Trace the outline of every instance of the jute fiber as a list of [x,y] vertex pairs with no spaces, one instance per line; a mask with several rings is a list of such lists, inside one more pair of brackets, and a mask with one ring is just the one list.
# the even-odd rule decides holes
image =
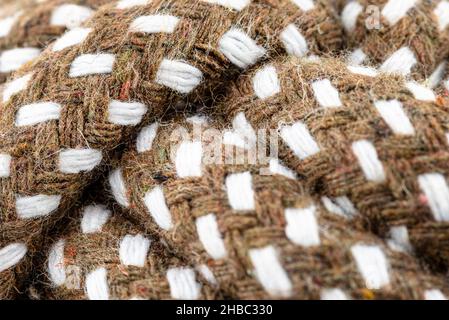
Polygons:
[[109,177],[110,190],[115,200],[129,212],[129,217],[139,225],[145,226],[149,233],[157,235],[175,254],[188,260],[194,265],[207,265],[224,295],[237,299],[268,299],[277,298],[310,299],[429,299],[432,293],[448,295],[445,280],[431,275],[419,266],[415,258],[404,251],[397,239],[389,242],[391,248],[374,235],[361,231],[360,218],[347,201],[340,201],[341,207],[327,199],[324,206],[319,198],[310,197],[292,171],[277,163],[252,164],[247,160],[235,156],[245,151],[234,144],[237,140],[229,138],[235,128],[226,127],[222,121],[208,125],[202,117],[195,116],[186,120],[171,120],[144,128],[137,139],[136,145],[125,152],[119,167],[112,171]]

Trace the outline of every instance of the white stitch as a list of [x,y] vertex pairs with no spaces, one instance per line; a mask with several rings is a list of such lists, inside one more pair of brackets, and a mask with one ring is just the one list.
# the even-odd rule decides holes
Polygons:
[[367,288],[377,290],[389,284],[390,282],[388,261],[384,253],[380,247],[358,244],[351,247],[351,252],[356,262],[358,270],[364,279]]
[[90,205],[85,207],[83,211],[83,215],[81,223],[81,229],[82,233],[87,234],[91,233],[100,232],[103,226],[108,220],[111,214],[111,211],[107,209],[104,205]]
[[87,37],[91,31],[91,29],[89,28],[75,28],[67,32],[57,40],[55,42],[52,49],[54,52],[58,52],[66,48],[82,43]]
[[173,33],[175,29],[179,22],[179,18],[169,15],[151,15],[147,16],[141,16],[137,18],[131,23],[130,28],[131,32],[156,33]]
[[412,67],[417,63],[414,53],[407,47],[403,47],[395,52],[381,65],[380,70],[383,72],[404,75],[402,76],[407,76],[411,71]]
[[319,80],[312,83],[312,87],[315,97],[320,105],[325,108],[329,108],[338,107],[342,106],[342,103],[340,99],[339,94],[336,88],[332,86],[332,85],[329,79],[322,79],[324,80]]
[[23,76],[13,80],[12,81],[5,84],[5,88],[3,92],[3,95],[2,100],[4,103],[8,101],[12,96],[18,93],[26,88],[32,76],[32,74],[27,74]]
[[16,210],[18,217],[24,219],[35,218],[48,215],[57,209],[59,205],[61,200],[61,196],[57,195],[47,196],[49,195],[38,195],[34,196],[16,196]]
[[308,51],[307,41],[294,24],[290,24],[280,33],[280,38],[288,54],[298,57],[302,57],[306,55]]
[[254,210],[255,208],[254,192],[252,186],[252,177],[250,172],[244,172],[242,173],[237,173],[228,175],[225,182],[226,186],[227,194],[229,203],[232,209],[239,211]]
[[187,122],[196,125],[207,125],[209,121],[208,117],[203,115],[193,115],[195,116],[191,116],[186,119]]
[[296,179],[297,177],[295,172],[281,164],[279,160],[275,158],[271,159],[270,158],[269,167],[269,172],[274,175],[281,175],[291,179]]
[[313,204],[312,206],[305,208],[288,208],[284,211],[286,222],[285,231],[287,238],[295,244],[300,246],[307,247],[318,246],[320,243],[319,228],[316,217],[316,208]]
[[440,290],[436,289],[432,289],[430,290],[426,290],[424,293],[425,300],[447,300],[447,299],[443,293]]
[[139,234],[135,235],[127,235],[121,240],[120,245],[119,252],[120,260],[123,265],[129,266],[144,267],[146,260],[151,241]]
[[362,75],[370,77],[375,77],[379,74],[378,73],[376,69],[371,67],[359,66],[350,65],[347,67],[349,71],[355,74]]
[[240,135],[233,131],[228,130],[223,133],[223,144],[226,145],[230,145],[235,146],[242,149],[247,149],[247,146],[244,139]]
[[232,122],[232,124],[235,134],[236,134],[242,138],[245,142],[245,148],[250,149],[251,149],[256,146],[257,141],[257,137],[255,132],[253,128],[246,118],[244,113],[243,112],[239,112],[235,117]]
[[116,100],[112,100],[109,104],[108,111],[108,121],[115,124],[119,125],[132,126],[139,124],[147,111],[147,107],[143,104],[138,102],[124,102]]
[[429,101],[434,102],[436,99],[434,92],[430,89],[413,81],[411,81],[406,83],[406,88],[414,95],[415,99],[423,101]]
[[383,166],[378,157],[376,150],[374,146],[370,141],[364,140],[360,140],[352,143],[352,150],[357,158],[360,165],[365,176],[368,181],[377,182],[382,182],[386,179],[384,170]]
[[104,267],[100,267],[93,271],[88,274],[85,281],[86,285],[86,292],[89,300],[109,300],[109,288],[107,280],[107,272]]
[[93,10],[85,6],[81,6],[73,4],[64,4],[53,10],[50,20],[51,25],[68,27],[66,28],[70,29],[78,27],[85,21],[93,14]]
[[156,136],[159,124],[156,122],[152,124],[143,128],[140,132],[137,138],[136,144],[136,148],[139,153],[142,153],[151,150],[153,142]]
[[348,64],[355,66],[362,64],[365,60],[366,60],[367,56],[363,51],[363,50],[359,48],[355,50],[348,56],[347,60]]
[[58,120],[60,116],[61,110],[61,105],[57,103],[51,102],[42,102],[40,103],[36,103],[25,105],[19,108],[19,110],[17,111],[15,123],[17,127],[33,125],[40,123],[52,120]]
[[400,101],[396,100],[382,100],[374,102],[375,107],[384,120],[391,129],[395,134],[406,135],[414,135],[415,133],[414,128],[404,110]]
[[263,99],[276,95],[281,90],[279,81],[276,70],[273,66],[269,65],[257,71],[253,79],[253,88],[255,93],[258,98]]
[[222,6],[231,8],[235,10],[240,11],[244,9],[250,2],[252,0],[202,0],[204,1],[213,4],[217,4]]
[[90,171],[100,164],[102,159],[102,154],[100,150],[85,148],[87,149],[68,149],[62,150],[59,154],[59,170],[64,173],[71,174],[75,174],[79,173],[83,171]]
[[12,243],[0,249],[0,272],[2,272],[12,267],[18,263],[20,262],[27,252],[27,248],[25,244],[21,243]]
[[445,88],[445,89],[449,91],[449,79],[448,79],[446,80],[445,80],[443,84]]
[[190,92],[194,89],[201,83],[203,75],[201,71],[195,67],[188,64],[184,62],[177,60],[163,59],[158,69],[155,81],[159,84],[166,86],[172,89],[181,93],[186,94]]
[[336,288],[333,288],[329,289],[325,289],[321,290],[321,296],[320,294],[321,300],[348,300],[348,298],[346,294],[340,289]]
[[5,72],[3,73],[14,71],[18,69],[27,63],[33,60],[39,56],[40,50],[36,48],[16,48],[14,49],[6,50],[1,53],[0,58],[0,72]]
[[83,54],[74,59],[71,65],[69,73],[69,77],[79,77],[88,75],[101,74],[107,74],[112,72],[115,60],[115,56],[112,54]]
[[10,176],[10,166],[12,158],[9,154],[1,153],[0,154],[0,178],[5,178]]
[[120,0],[117,4],[117,9],[126,9],[131,8],[135,6],[143,6],[149,3],[151,3],[151,0]]
[[352,203],[346,196],[338,197],[333,199],[323,196],[321,199],[323,204],[327,211],[338,215],[347,218],[352,219],[357,213],[357,212]]
[[278,254],[273,246],[265,246],[267,247],[256,249],[249,249],[249,255],[255,270],[255,275],[266,291],[272,296],[289,297],[292,293],[292,284],[279,259]]
[[127,191],[125,183],[123,177],[121,168],[118,168],[111,172],[109,176],[109,182],[111,189],[112,195],[113,193],[114,198],[118,203],[124,207],[129,207],[129,201],[127,195]]
[[436,221],[449,222],[449,188],[443,175],[439,173],[429,173],[427,174],[423,174],[418,176],[418,181],[420,188],[424,193],[427,198],[429,206]]
[[280,133],[281,137],[297,157],[298,157],[302,160],[319,152],[320,149],[313,137],[311,135],[305,124],[297,122],[290,126],[286,126],[282,127]]
[[64,254],[65,240],[61,239],[54,244],[51,248],[48,259],[48,272],[51,282],[56,286],[61,286],[65,283],[66,279],[65,265],[64,258]]
[[433,12],[436,15],[439,26],[440,31],[444,31],[448,25],[449,23],[449,2],[447,1],[441,1],[436,7]]
[[196,267],[197,270],[205,279],[207,281],[211,284],[215,286],[218,284],[216,279],[214,275],[207,265],[203,264],[200,265]]
[[405,17],[408,11],[416,4],[418,0],[389,0],[388,2],[383,8],[381,13],[387,20],[390,24],[390,25],[394,25],[395,24],[404,17]]
[[291,0],[303,11],[308,11],[314,8],[315,6],[313,1],[311,0]]
[[183,141],[179,146],[176,152],[175,163],[176,170],[178,177],[182,178],[193,177],[200,177],[202,174],[202,146],[201,141]]
[[190,268],[170,268],[167,272],[167,278],[170,288],[171,295],[173,299],[191,300],[195,300],[200,298],[201,290],[201,286],[196,280],[196,276],[194,271]]
[[0,20],[0,38],[5,37],[9,34],[12,28],[22,13],[23,12],[18,12],[12,16],[8,17],[5,18]]
[[358,17],[363,10],[363,6],[356,1],[350,1],[344,8],[341,14],[341,18],[343,26],[346,31],[346,32],[350,32],[354,31]]
[[427,80],[427,82],[428,86],[432,89],[439,85],[441,81],[442,81],[446,71],[447,63],[446,61],[442,61],[437,67],[429,77]]
[[212,213],[197,218],[195,223],[196,223],[197,232],[200,240],[204,248],[211,257],[216,260],[226,258],[227,254],[223,239],[221,234],[219,230],[215,215]]
[[173,226],[171,214],[167,206],[163,192],[162,186],[157,186],[150,191],[145,194],[144,198],[144,202],[151,215],[160,228],[164,230],[170,230]]
[[223,35],[219,41],[219,49],[232,63],[241,68],[244,69],[254,64],[262,57],[266,54],[266,50],[262,47],[257,45],[258,44],[240,29],[232,28]]
[[391,249],[395,251],[408,253],[412,252],[412,247],[409,238],[408,231],[406,226],[398,226],[390,228],[390,239],[386,240],[390,248]]

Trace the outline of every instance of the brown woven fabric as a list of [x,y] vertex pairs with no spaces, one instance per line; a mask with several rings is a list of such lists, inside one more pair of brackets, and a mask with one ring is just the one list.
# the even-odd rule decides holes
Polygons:
[[[194,264],[207,264],[224,294],[236,299],[292,298],[297,299],[341,298],[368,299],[422,299],[430,293],[425,290],[440,289],[447,293],[443,278],[439,279],[422,270],[414,258],[407,254],[391,250],[373,235],[359,231],[360,223],[358,218],[350,220],[326,210],[317,199],[308,196],[298,181],[287,174],[270,174],[271,170],[263,165],[244,163],[232,164],[232,155],[243,149],[225,149],[220,143],[225,126],[198,124],[201,118],[196,117],[183,121],[176,120],[160,124],[153,141],[145,139],[149,129],[145,127],[137,140],[137,145],[125,153],[119,168],[112,172],[109,179],[111,191],[115,198],[123,207],[127,207],[131,218],[165,241],[176,254],[190,260]],[[376,251],[378,266],[386,265],[389,280],[378,282],[376,266],[365,279],[363,275],[364,262],[359,266],[360,250]],[[223,147],[221,157],[214,153],[217,145]],[[201,172],[195,170],[199,164],[198,159],[202,159]],[[191,143],[201,143],[201,149]],[[388,262],[383,265],[383,255]]]
[[[1,180],[1,204],[0,249],[12,243],[26,244],[29,256],[35,249],[43,227],[50,226],[71,207],[82,190],[97,174],[98,170],[92,170],[102,153],[102,163],[108,163],[111,150],[123,143],[135,132],[134,124],[147,122],[175,107],[183,100],[206,100],[210,93],[218,91],[225,81],[239,73],[243,64],[253,64],[269,55],[281,53],[283,48],[279,33],[290,23],[294,23],[307,40],[311,52],[327,51],[339,48],[341,31],[333,16],[333,11],[326,1],[317,1],[314,9],[304,13],[290,1],[253,1],[240,12],[202,1],[177,1],[159,0],[146,5],[120,10],[113,4],[104,7],[84,26],[93,29],[83,42],[56,52],[49,48],[34,65],[23,68],[15,77],[32,74],[29,84],[1,107],[1,153],[10,159],[9,172]],[[157,13],[180,18],[171,34],[169,29],[158,33],[130,32],[130,25],[136,18]],[[250,40],[244,38],[243,62],[239,60],[240,50],[235,60],[227,47],[231,41],[231,49],[235,47],[235,36],[229,36],[223,51],[228,52],[228,57],[218,49],[220,41],[232,27],[240,29]],[[19,264],[0,273],[1,287],[10,287],[19,272],[24,273]],[[70,151],[65,159],[76,166],[61,170],[61,151]],[[175,60],[176,64],[162,65],[163,59]],[[158,28],[167,26],[160,22]],[[163,75],[158,78],[159,68]],[[192,84],[192,80],[201,82]]]
[[[322,59],[321,61],[291,60],[272,64],[278,77],[280,91],[262,100],[254,93],[254,76],[259,70],[242,77],[240,81],[231,86],[227,100],[215,109],[231,118],[242,112],[253,128],[280,128],[279,158],[295,170],[314,193],[333,197],[348,196],[363,216],[367,218],[367,226],[382,236],[388,236],[391,227],[406,226],[411,242],[417,253],[429,261],[433,267],[446,269],[449,261],[448,243],[449,237],[448,211],[445,205],[447,189],[448,169],[448,101],[440,96],[434,96],[424,86],[417,89],[399,77],[395,78],[387,75],[369,76],[357,74],[361,69],[354,70],[338,60]],[[367,72],[371,74],[372,70],[363,69],[362,73]]]
[[[416,61],[410,71],[414,78],[420,80],[430,77],[447,56],[449,52],[449,33],[444,17],[446,9],[445,2],[440,0],[422,1],[417,2],[407,10],[407,2],[401,3],[397,1],[377,0],[356,0],[347,2],[342,11],[342,21],[345,26],[347,46],[350,50],[361,49],[366,56],[366,62],[377,65],[382,64],[396,52],[402,48],[409,48]],[[393,62],[384,68],[392,70],[402,69],[402,65],[410,65],[408,54],[403,53]]]

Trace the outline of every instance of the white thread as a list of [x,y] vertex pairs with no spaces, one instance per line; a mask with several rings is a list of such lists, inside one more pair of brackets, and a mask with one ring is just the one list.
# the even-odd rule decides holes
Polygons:
[[433,13],[436,15],[439,26],[439,31],[444,31],[448,25],[449,23],[449,2],[447,1],[440,1],[434,10]]
[[164,230],[170,230],[173,226],[171,214],[167,206],[163,192],[162,186],[157,186],[150,191],[145,194],[144,198],[144,202],[151,215],[160,228]]
[[115,124],[119,125],[132,126],[139,124],[147,111],[147,107],[143,104],[138,102],[124,102],[116,100],[112,100],[109,104],[108,113],[108,121]]
[[204,1],[213,4],[217,4],[226,7],[231,8],[235,10],[240,11],[244,9],[250,2],[252,0],[202,0]]
[[236,132],[232,131],[225,131],[223,134],[223,144],[226,145],[230,145],[235,146],[242,149],[248,149],[244,139],[238,134]]
[[12,243],[0,249],[0,272],[2,272],[14,266],[18,263],[20,262],[27,252],[27,248],[25,244],[21,243]]
[[249,255],[255,270],[255,275],[266,291],[272,296],[287,297],[291,296],[292,292],[292,284],[279,259],[278,254],[273,246],[265,246],[267,247],[256,249],[249,249]]
[[201,83],[203,75],[201,71],[195,67],[188,64],[179,60],[175,60],[163,59],[159,67],[156,77],[155,81],[159,84],[166,86],[172,89],[181,93],[186,94],[190,92],[194,89]]
[[127,191],[125,183],[123,177],[121,168],[120,168],[113,170],[109,176],[109,182],[111,189],[112,195],[113,193],[114,198],[118,203],[124,207],[129,207],[129,201],[127,195]]
[[131,8],[135,6],[142,6],[152,2],[150,1],[152,0],[120,0],[117,4],[117,9],[126,9]]
[[269,167],[269,172],[274,175],[281,175],[291,179],[296,179],[297,177],[295,172],[281,164],[279,160],[275,158],[271,159],[270,158]]
[[12,16],[8,17],[5,18],[0,20],[0,38],[5,37],[9,34],[12,28],[22,13],[23,12],[18,12]]
[[355,50],[349,55],[349,56],[347,60],[348,64],[355,66],[362,64],[365,60],[366,60],[367,56],[363,51],[363,50],[359,48]]
[[359,271],[363,278],[368,289],[378,290],[390,283],[389,268],[386,256],[384,254],[381,248],[377,246],[373,246],[358,244],[351,247],[351,252],[356,262]]
[[404,17],[405,17],[408,11],[416,4],[418,0],[389,0],[382,10],[382,15],[386,18],[390,25],[394,25],[395,24]]
[[60,51],[64,49],[81,43],[85,40],[91,31],[91,29],[89,28],[75,28],[67,32],[57,40],[55,42],[52,48],[53,51],[56,52]]
[[378,74],[377,70],[374,68],[370,67],[349,65],[348,68],[349,71],[355,74],[362,75],[370,77],[376,77]]
[[449,79],[448,79],[446,80],[445,80],[443,84],[445,88],[445,89],[449,91]]
[[380,70],[387,73],[398,74],[405,76],[409,74],[412,68],[417,62],[414,53],[407,47],[403,47],[395,52],[381,65]]
[[418,181],[420,188],[424,193],[427,198],[429,206],[436,221],[449,222],[449,188],[443,175],[439,173],[429,173],[418,176]]
[[20,107],[18,111],[17,111],[15,123],[17,127],[33,125],[40,123],[52,120],[58,120],[60,116],[61,109],[61,105],[57,103],[51,102],[42,102],[40,103],[36,103],[30,104]]
[[103,226],[108,220],[111,214],[111,211],[107,209],[104,205],[90,205],[85,207],[83,211],[83,215],[81,223],[81,229],[82,233],[87,234],[98,232],[100,232]]
[[432,89],[439,85],[441,81],[442,81],[446,71],[447,63],[446,61],[442,61],[437,67],[429,77],[427,80],[428,87]]
[[321,198],[323,204],[327,211],[336,214],[345,218],[352,219],[357,213],[355,208],[351,201],[345,196],[339,197],[332,199],[329,198],[325,196]]
[[415,133],[414,128],[404,110],[400,101],[396,100],[382,100],[374,102],[375,107],[384,120],[391,129],[395,134],[406,135],[414,135]]
[[102,154],[100,150],[92,149],[64,149],[59,154],[59,170],[64,173],[71,174],[75,174],[79,173],[83,171],[90,171],[100,164],[102,159]]
[[229,203],[233,210],[241,211],[254,210],[255,208],[254,192],[252,186],[252,177],[250,172],[239,173],[231,174],[226,177],[226,187],[228,199]]
[[346,294],[340,289],[336,288],[332,288],[330,289],[323,289],[321,292],[321,300],[348,300],[348,298]]
[[87,275],[85,280],[86,284],[86,292],[89,300],[109,300],[109,288],[107,280],[107,270],[103,267],[101,267],[91,272]]
[[412,247],[409,238],[408,231],[406,226],[395,226],[397,227],[392,227],[390,230],[390,238],[387,242],[390,248],[391,249],[395,251],[408,253],[412,252]]
[[179,22],[179,18],[169,15],[151,15],[147,16],[141,16],[137,18],[131,23],[130,28],[131,32],[156,33],[173,33],[176,27]]
[[211,213],[197,218],[196,223],[197,232],[200,240],[203,246],[206,251],[212,258],[216,260],[226,258],[227,254],[223,239],[221,234],[219,230],[215,215]]
[[51,282],[56,286],[61,286],[65,283],[66,279],[65,265],[64,258],[64,254],[65,240],[61,239],[52,246],[49,254],[48,261],[48,272]]
[[319,80],[312,83],[312,88],[314,92],[315,97],[320,105],[325,108],[330,108],[343,106],[339,96],[337,89],[333,87],[329,79],[322,79],[324,80]]
[[202,146],[201,141],[183,141],[179,146],[176,152],[175,163],[176,170],[178,177],[182,178],[193,177],[200,177],[202,174]]
[[121,240],[120,245],[119,252],[120,260],[123,265],[129,266],[144,267],[146,260],[151,241],[139,234],[134,236],[132,235],[127,235]]
[[319,152],[320,149],[313,137],[311,135],[305,124],[297,122],[290,126],[285,126],[281,128],[280,133],[282,139],[286,143],[296,156],[303,160]]
[[280,38],[288,54],[298,57],[302,57],[306,55],[308,51],[308,45],[306,40],[294,24],[290,24],[280,33]]
[[255,93],[258,98],[263,99],[276,95],[281,90],[279,81],[276,70],[273,66],[269,65],[257,71],[253,79],[253,88]]
[[170,287],[171,297],[175,299],[190,300],[195,300],[200,298],[201,290],[201,286],[196,280],[196,276],[194,271],[190,268],[170,268],[167,272],[167,279]]
[[26,88],[32,76],[32,74],[27,74],[25,75],[5,84],[5,88],[4,88],[2,100],[4,103],[8,101],[12,96],[18,93]]
[[223,35],[219,41],[219,49],[232,63],[241,68],[244,69],[256,63],[259,59],[265,55],[266,51],[263,47],[256,45],[258,44],[240,29],[232,28]]
[[350,32],[354,31],[358,17],[363,11],[363,6],[356,1],[350,1],[344,8],[341,14],[341,18],[344,29],[348,32]]
[[16,211],[19,218],[26,219],[35,218],[48,215],[57,209],[59,205],[61,200],[61,196],[57,195],[47,196],[49,195],[38,195],[34,196],[16,196]]
[[83,54],[74,59],[71,65],[69,73],[69,77],[78,77],[97,74],[104,74],[111,73],[112,71],[115,60],[115,56],[112,54]]
[[378,157],[376,150],[374,146],[370,141],[364,140],[360,140],[352,143],[352,150],[357,158],[363,172],[365,176],[368,181],[377,182],[379,183],[385,181],[386,178],[383,166]]
[[424,296],[425,300],[447,300],[447,299],[443,293],[440,290],[436,289],[430,289],[432,290],[427,290],[424,292]]
[[232,122],[233,130],[234,128],[234,133],[240,137],[244,142],[244,148],[249,149],[251,149],[255,147],[257,142],[257,138],[256,133],[246,118],[244,113],[243,112],[239,112],[235,117]]
[[411,81],[406,83],[406,88],[414,95],[415,99],[423,101],[429,101],[434,102],[436,99],[434,92],[430,89],[422,85],[416,83],[416,82]]
[[140,132],[137,138],[136,144],[136,148],[139,153],[142,153],[151,150],[153,142],[156,136],[159,124],[156,122],[152,124],[143,128]]
[[314,8],[315,6],[313,1],[311,0],[291,0],[303,11],[308,11]]
[[14,71],[18,69],[27,63],[33,60],[39,56],[40,50],[36,48],[16,48],[14,49],[6,50],[1,53],[0,58],[0,72],[4,73]]
[[9,154],[0,153],[0,178],[6,178],[10,176],[10,166],[12,158]]
[[313,204],[312,206],[305,208],[288,208],[284,210],[286,221],[286,225],[285,230],[287,238],[295,244],[300,246],[307,247],[318,246],[320,243],[319,228],[316,217],[316,208]]
[[197,271],[203,276],[206,281],[215,286],[218,284],[216,279],[214,275],[210,269],[204,264],[203,264],[196,267]]
[[85,21],[93,14],[93,10],[87,7],[73,4],[63,4],[53,10],[50,20],[51,25],[68,27],[66,28],[70,29],[81,26],[81,24]]
[[196,115],[186,118],[186,120],[187,122],[195,125],[207,125],[209,121],[208,117],[203,115]]

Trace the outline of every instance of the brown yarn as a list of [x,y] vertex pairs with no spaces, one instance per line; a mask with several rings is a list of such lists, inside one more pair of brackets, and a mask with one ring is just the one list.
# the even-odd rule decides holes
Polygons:
[[[273,298],[316,299],[325,297],[326,289],[340,289],[348,298],[361,299],[423,299],[425,290],[436,287],[446,292],[446,285],[443,280],[422,271],[412,256],[391,250],[373,235],[359,231],[359,219],[349,220],[326,210],[317,199],[308,196],[296,179],[277,174],[268,174],[264,165],[244,163],[236,164],[226,164],[238,149],[222,152],[222,164],[204,164],[211,159],[205,150],[218,150],[212,145],[219,140],[225,126],[219,124],[191,126],[194,118],[187,121],[175,120],[160,124],[150,150],[149,143],[143,152],[137,152],[134,147],[124,154],[121,165],[109,178],[111,189],[115,199],[129,210],[130,217],[166,242],[175,253],[190,260],[194,264],[207,264],[224,293],[235,299],[262,299]],[[352,251],[355,245],[379,246],[388,259],[390,282],[375,289],[365,281],[358,270]],[[181,143],[186,141],[201,141],[203,149],[201,175],[197,177],[189,176],[179,177],[183,165],[194,165],[191,159],[196,159],[195,148],[191,147],[181,158],[176,158]],[[251,174],[251,197],[244,182],[229,184],[228,177],[240,173]],[[241,210],[233,204],[229,194],[230,188],[235,188],[241,203],[248,204],[254,199],[254,207]],[[210,225],[204,229],[199,227],[199,219],[212,215],[216,220],[216,231]],[[274,261],[254,258],[258,249],[274,252]],[[314,239],[313,222],[300,218],[309,214],[311,210],[318,226],[319,243]],[[170,227],[162,217],[163,211],[161,201],[165,202],[172,222]],[[150,196],[158,187],[163,193],[162,199]],[[288,208],[300,209],[288,221]],[[215,232],[222,238],[225,255],[217,242]],[[256,270],[266,267],[265,272]]]

